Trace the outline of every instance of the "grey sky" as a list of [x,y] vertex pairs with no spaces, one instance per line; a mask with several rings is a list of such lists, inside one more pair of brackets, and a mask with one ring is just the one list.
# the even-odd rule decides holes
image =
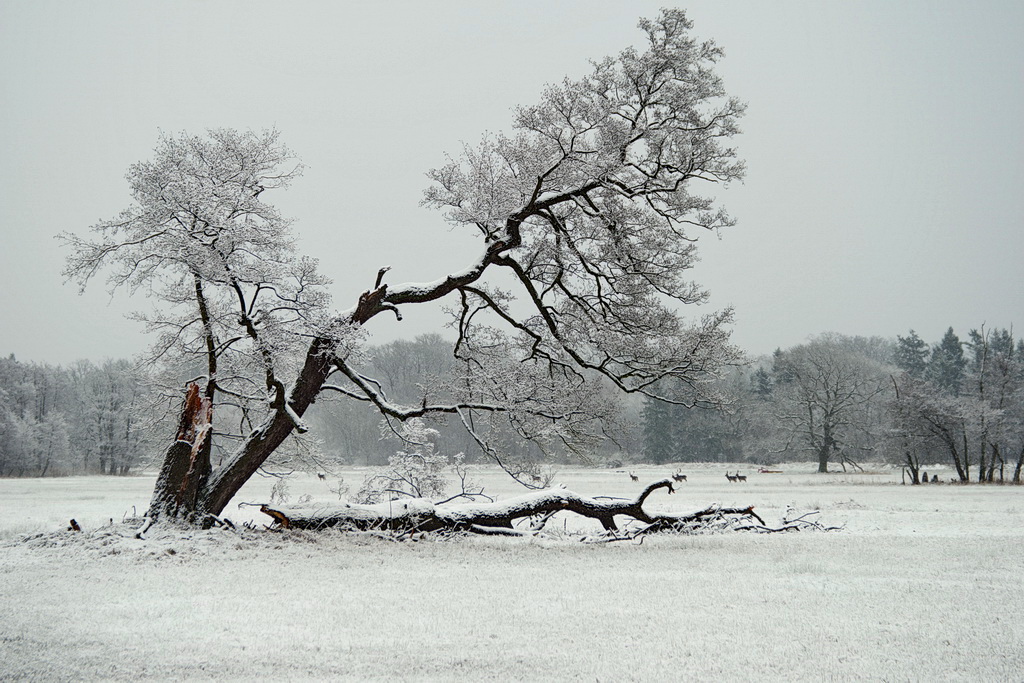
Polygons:
[[[507,130],[514,105],[533,103],[545,83],[585,73],[589,62],[640,41],[637,18],[654,15],[665,2],[536,2],[0,2],[0,334],[0,354],[53,363],[126,356],[142,351],[147,341],[123,312],[147,306],[144,298],[108,297],[101,281],[81,298],[60,276],[64,253],[52,236],[63,230],[81,231],[129,205],[124,172],[154,148],[159,130],[200,132],[207,127],[274,128],[307,165],[305,176],[274,202],[296,221],[304,250],[320,258],[323,272],[335,279],[336,305],[347,309],[383,265],[393,265],[392,281],[430,280],[464,265],[479,249],[471,236],[450,232],[437,213],[418,207],[427,171],[486,131]],[[946,328],[1024,324],[1024,132],[1024,2],[685,2],[699,37],[714,39],[727,50],[721,69],[729,92],[750,104],[738,145],[750,168],[746,182],[720,193],[739,226],[701,239],[704,259],[692,276],[712,290],[712,307],[736,306],[735,342],[756,354],[791,345],[821,331],[891,336],[913,329],[935,342]],[[379,340],[437,330],[438,316],[411,308],[404,323],[373,321]]]

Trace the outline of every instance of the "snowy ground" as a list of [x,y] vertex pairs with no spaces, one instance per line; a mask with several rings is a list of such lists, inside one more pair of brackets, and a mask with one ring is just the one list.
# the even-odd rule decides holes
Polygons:
[[[785,467],[785,474],[761,474],[744,467],[747,483],[728,483],[724,466],[688,466],[680,494],[654,493],[649,504],[690,511],[712,503],[755,506],[769,523],[789,508],[819,510],[822,523],[846,526],[842,532],[649,538],[642,544],[581,545],[570,540],[464,539],[402,543],[337,534],[201,532],[189,538],[157,531],[144,543],[108,524],[145,507],[153,480],[96,478],[0,481],[0,679],[63,680],[115,679],[258,680],[490,680],[1024,680],[1024,487],[899,486],[899,473],[816,475],[805,465]],[[629,495],[675,468],[633,468],[641,481],[633,484],[625,472],[565,468],[555,480],[584,495]],[[296,476],[289,493],[331,501],[337,474],[325,481]],[[476,474],[491,492],[507,496],[515,491],[497,473],[484,469]],[[21,535],[64,528],[74,516],[86,531],[21,541]],[[274,481],[255,480],[238,500],[266,501]],[[228,512],[237,522],[264,516],[234,505]],[[366,472],[349,470],[339,473],[355,490]]]

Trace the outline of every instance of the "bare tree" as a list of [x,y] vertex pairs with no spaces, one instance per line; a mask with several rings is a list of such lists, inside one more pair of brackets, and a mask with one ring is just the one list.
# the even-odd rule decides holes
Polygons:
[[851,456],[858,432],[866,432],[875,420],[871,419],[870,408],[885,388],[889,378],[886,369],[875,361],[850,349],[849,341],[834,335],[823,335],[809,343],[776,355],[776,395],[779,420],[789,435],[791,446],[812,451],[818,462],[818,472],[828,472],[828,462],[838,458],[843,464],[855,462]]
[[[458,419],[486,453],[502,463],[501,453],[483,438],[480,425],[501,418],[519,437],[585,451],[601,436],[601,422],[612,410],[593,385],[598,378],[626,392],[658,396],[656,386],[685,385],[689,404],[714,404],[718,399],[710,387],[721,366],[737,361],[740,352],[728,342],[729,309],[686,324],[675,307],[706,301],[706,292],[683,277],[696,261],[694,228],[716,230],[734,223],[712,200],[691,191],[698,183],[721,184],[742,177],[744,167],[729,144],[745,107],[727,95],[713,67],[723,53],[712,41],[697,42],[683,11],[670,10],[640,24],[649,44],[643,53],[631,48],[595,64],[589,76],[548,87],[537,105],[517,109],[512,135],[489,136],[431,173],[425,203],[444,211],[448,221],[478,232],[482,251],[467,267],[428,283],[390,286],[385,268],[347,311],[332,313],[314,260],[294,254],[289,224],[264,198],[297,177],[301,168],[273,132],[260,134],[215,130],[207,138],[163,136],[152,161],[135,164],[128,173],[135,204],[116,219],[96,224],[94,239],[65,235],[73,250],[66,272],[84,286],[101,268],[111,268],[111,286],[152,290],[165,306],[146,321],[160,335],[156,356],[180,363],[202,362],[199,379],[188,392],[175,440],[169,447],[148,515],[206,523],[293,433],[305,431],[302,415],[323,390],[372,406],[388,419],[401,421],[440,413]],[[384,384],[360,371],[361,327],[382,312],[400,318],[403,307],[447,298],[455,302],[459,377],[435,397],[408,407],[391,400]],[[213,442],[233,444],[216,467],[210,460]],[[488,280],[492,273],[516,288],[506,292]]]

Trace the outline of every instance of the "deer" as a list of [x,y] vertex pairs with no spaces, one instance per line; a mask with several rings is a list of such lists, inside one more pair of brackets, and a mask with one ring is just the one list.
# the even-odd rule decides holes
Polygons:
[[730,474],[728,471],[724,474],[729,481],[734,483],[738,481],[738,475],[734,475]]
[[678,472],[672,475],[672,479],[677,482],[682,482],[687,481],[687,476]]
[[746,475],[742,475],[737,471],[736,475],[736,480],[737,480],[741,482],[745,482],[747,481],[747,477]]
[[319,472],[317,474],[318,478],[322,481],[326,481],[326,477],[325,473]]
[[629,476],[632,482],[639,482],[639,477],[632,472],[629,472]]

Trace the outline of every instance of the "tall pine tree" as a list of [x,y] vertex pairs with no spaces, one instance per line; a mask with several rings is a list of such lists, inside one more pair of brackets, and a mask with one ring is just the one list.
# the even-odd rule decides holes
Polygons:
[[947,331],[938,345],[933,348],[926,372],[926,377],[937,386],[955,395],[959,393],[965,367],[967,362],[964,356],[962,343],[951,326]]
[[909,335],[904,337],[897,335],[897,345],[894,355],[894,362],[899,368],[914,378],[922,378],[928,366],[929,352],[928,344],[918,336],[914,330],[910,330]]

